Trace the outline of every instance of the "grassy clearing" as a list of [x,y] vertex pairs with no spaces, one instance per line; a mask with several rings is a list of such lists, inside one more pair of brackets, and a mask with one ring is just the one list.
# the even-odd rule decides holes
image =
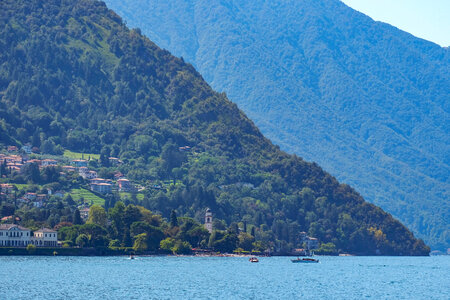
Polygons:
[[82,189],[72,189],[70,192],[71,197],[76,201],[78,201],[82,198],[83,198],[85,203],[91,203],[91,201],[95,204],[103,206],[105,201],[101,198],[94,194],[88,190],[84,189],[80,188]]
[[14,184],[17,188],[19,191],[24,189],[25,188],[29,186],[28,184]]
[[100,155],[98,154],[84,153],[80,153],[74,152],[67,150],[65,150],[64,153],[64,157],[66,157],[72,159],[86,159],[86,160],[90,158],[91,159],[99,159]]
[[[121,199],[126,199],[126,198],[130,199],[132,198],[132,194],[130,193],[124,192],[120,192],[119,194]],[[144,198],[144,194],[142,193],[138,193],[137,192],[136,197],[139,201],[142,201]]]

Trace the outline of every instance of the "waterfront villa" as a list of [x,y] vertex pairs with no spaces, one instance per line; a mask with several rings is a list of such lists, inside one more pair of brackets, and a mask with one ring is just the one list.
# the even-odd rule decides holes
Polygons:
[[51,230],[52,229],[43,228],[34,232],[33,237],[31,234],[31,230],[22,226],[14,224],[0,224],[0,247],[25,247],[30,244],[32,244],[38,247],[57,247],[57,231]]
[[52,230],[47,228],[43,228],[34,232],[34,235],[31,241],[35,246],[44,247],[56,247],[57,245],[57,231]]
[[30,229],[14,224],[0,224],[0,246],[7,247],[25,247],[31,243],[31,233]]

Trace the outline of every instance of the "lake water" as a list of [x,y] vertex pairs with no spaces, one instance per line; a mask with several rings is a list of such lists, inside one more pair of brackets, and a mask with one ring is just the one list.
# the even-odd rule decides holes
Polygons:
[[319,257],[320,264],[292,264],[289,257],[261,257],[259,263],[250,263],[247,258],[225,257],[137,257],[134,261],[124,257],[0,257],[0,300],[17,299],[450,299],[450,256],[446,257]]

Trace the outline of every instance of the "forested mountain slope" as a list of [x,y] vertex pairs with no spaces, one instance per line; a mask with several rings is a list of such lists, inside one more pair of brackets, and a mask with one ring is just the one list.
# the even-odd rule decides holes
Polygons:
[[450,50],[415,37],[387,24],[377,22],[336,0],[247,1],[243,0],[177,0],[173,1],[153,0],[107,0],[106,3],[119,13],[132,27],[138,27],[160,46],[192,63],[216,90],[225,92],[256,124],[266,136],[283,149],[318,163],[341,181],[352,185],[367,199],[396,216],[433,247],[442,248],[450,247],[450,165],[449,107],[450,101]]
[[[181,215],[195,217],[200,220],[206,208],[210,206],[216,219],[221,219],[227,223],[241,222],[254,229],[256,238],[262,243],[292,247],[299,246],[299,231],[307,231],[324,243],[333,243],[339,251],[366,254],[427,254],[430,250],[398,221],[378,207],[368,203],[349,186],[341,184],[317,165],[281,151],[262,135],[254,125],[225,95],[214,92],[192,66],[162,50],[137,30],[129,30],[118,16],[101,2],[89,0],[5,0],[0,2],[0,142],[5,145],[30,143],[41,146],[46,153],[57,152],[62,148],[119,157],[125,162],[121,170],[130,179],[146,184],[160,180],[175,180],[168,190],[147,190],[146,197],[138,203],[161,213],[167,218],[173,208]],[[188,145],[193,149],[188,153],[179,151],[178,147]]]

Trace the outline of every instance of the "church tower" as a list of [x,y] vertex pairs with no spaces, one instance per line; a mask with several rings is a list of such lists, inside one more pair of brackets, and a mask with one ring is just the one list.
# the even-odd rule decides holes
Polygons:
[[212,214],[210,209],[208,207],[205,214],[205,228],[210,232],[208,233],[212,233],[212,228],[213,230],[212,223]]

